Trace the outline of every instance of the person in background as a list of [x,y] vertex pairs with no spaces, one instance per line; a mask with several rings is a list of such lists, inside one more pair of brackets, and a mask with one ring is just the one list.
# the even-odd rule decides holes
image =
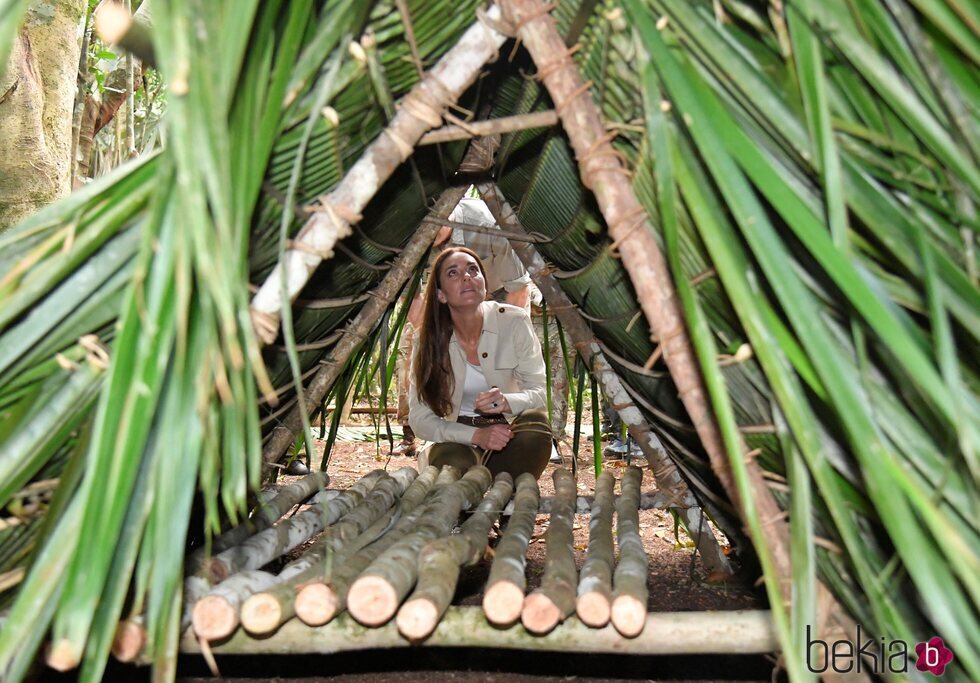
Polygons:
[[505,471],[515,476],[528,471],[538,478],[547,465],[551,449],[552,434],[544,408],[546,397],[544,360],[527,312],[521,307],[486,300],[486,272],[478,255],[466,247],[450,247],[441,252],[433,263],[422,306],[422,319],[416,342],[409,394],[409,422],[416,436],[434,442],[427,455],[429,465],[452,465],[462,470],[481,463],[494,474]]

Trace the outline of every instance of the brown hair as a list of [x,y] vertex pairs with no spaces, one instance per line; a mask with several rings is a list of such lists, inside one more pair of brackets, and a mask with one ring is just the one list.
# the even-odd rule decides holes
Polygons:
[[437,296],[443,263],[450,255],[461,252],[473,256],[486,280],[486,273],[482,261],[476,253],[466,247],[448,247],[437,256],[431,268],[423,303],[423,317],[418,337],[418,350],[414,372],[418,398],[425,403],[440,417],[447,417],[452,410],[451,397],[455,388],[449,352],[449,345],[453,331],[453,326],[449,306],[439,301]]

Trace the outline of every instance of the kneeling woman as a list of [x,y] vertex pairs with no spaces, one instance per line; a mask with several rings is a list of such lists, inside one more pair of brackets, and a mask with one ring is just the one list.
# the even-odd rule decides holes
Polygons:
[[480,463],[487,466],[493,475],[506,471],[515,477],[527,471],[538,478],[548,464],[552,437],[546,413],[545,366],[541,350],[526,311],[517,307],[486,300],[485,270],[477,255],[469,249],[456,247],[441,252],[433,264],[423,303],[423,318],[412,371],[409,422],[417,437],[435,442],[427,457],[430,465],[453,465],[463,470]]

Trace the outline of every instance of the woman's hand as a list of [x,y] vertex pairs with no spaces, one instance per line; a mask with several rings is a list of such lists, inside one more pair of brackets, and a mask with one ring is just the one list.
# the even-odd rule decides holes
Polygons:
[[472,444],[478,448],[485,450],[499,451],[505,447],[513,436],[510,426],[507,424],[496,424],[485,427],[478,428],[473,437]]
[[478,394],[474,401],[474,408],[479,412],[483,414],[502,414],[511,412],[510,405],[499,388],[494,387],[489,390]]

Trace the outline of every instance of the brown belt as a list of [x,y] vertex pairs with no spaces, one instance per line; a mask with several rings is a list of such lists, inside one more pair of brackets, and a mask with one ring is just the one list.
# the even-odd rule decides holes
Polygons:
[[506,418],[502,415],[492,415],[488,416],[458,416],[456,421],[459,423],[471,426],[479,427],[497,424],[507,423]]

